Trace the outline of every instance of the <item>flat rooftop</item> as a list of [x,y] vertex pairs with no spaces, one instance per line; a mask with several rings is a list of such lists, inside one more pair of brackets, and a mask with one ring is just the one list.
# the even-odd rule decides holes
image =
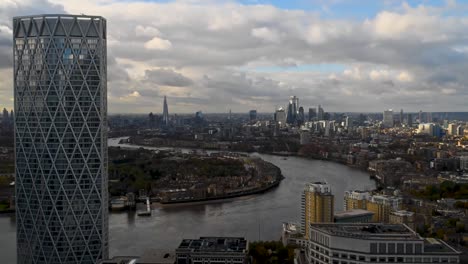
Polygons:
[[246,252],[247,248],[247,241],[245,238],[237,237],[201,237],[198,239],[183,239],[176,251],[186,250],[194,252],[225,252],[242,253]]
[[421,240],[422,238],[416,233],[405,225],[401,224],[393,224],[371,223],[336,223],[332,224],[311,224],[311,229],[316,229],[327,234],[335,236],[349,237],[361,239],[390,240]]
[[334,216],[337,219],[342,219],[355,217],[366,216],[371,216],[375,214],[373,212],[361,209],[351,209],[353,210],[344,211],[335,213]]
[[151,249],[146,251],[145,251],[143,255],[138,260],[137,264],[173,264],[176,262],[175,251],[173,250]]
[[431,238],[425,238],[424,241],[424,252],[429,254],[434,253],[439,253],[437,254],[444,253],[458,254],[460,253],[443,241],[439,239]]

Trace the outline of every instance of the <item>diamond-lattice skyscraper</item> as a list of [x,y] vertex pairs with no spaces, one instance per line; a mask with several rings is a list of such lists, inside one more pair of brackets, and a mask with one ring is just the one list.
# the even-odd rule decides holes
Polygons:
[[97,263],[99,259],[108,258],[108,219],[107,134],[106,19],[96,16],[52,15],[39,15],[13,18],[14,36],[14,86],[16,162],[16,176],[17,264],[36,263]]

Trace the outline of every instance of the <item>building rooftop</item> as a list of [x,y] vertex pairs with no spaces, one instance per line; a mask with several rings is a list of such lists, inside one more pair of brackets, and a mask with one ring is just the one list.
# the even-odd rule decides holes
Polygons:
[[325,182],[312,182],[306,184],[305,187],[304,191],[307,192],[315,192],[325,194],[331,194],[331,189],[330,185]]
[[144,253],[138,261],[137,263],[140,264],[172,264],[176,262],[175,252],[170,250],[166,250],[152,249],[153,250],[148,250],[144,252]]
[[414,215],[414,212],[403,210],[397,210],[399,211],[395,211],[390,214],[392,214],[398,216],[405,216],[410,217]]
[[200,239],[184,239],[176,250],[177,251],[186,250],[194,252],[237,252],[242,253],[246,252],[247,248],[247,242],[245,238],[235,237],[200,237]]
[[111,259],[103,260],[97,263],[99,264],[136,264],[138,259],[138,257],[134,256],[116,256]]
[[372,216],[375,213],[366,210],[360,209],[353,209],[351,210],[340,212],[335,213],[334,216],[337,219],[353,217],[363,216],[370,215]]
[[424,252],[427,253],[454,253],[458,254],[460,253],[450,246],[443,241],[438,239],[432,238],[425,238],[424,241]]
[[398,224],[365,223],[357,223],[347,224],[335,223],[333,224],[311,224],[311,229],[316,229],[327,234],[335,236],[349,237],[361,239],[384,240],[421,240],[420,236],[408,227],[406,225]]

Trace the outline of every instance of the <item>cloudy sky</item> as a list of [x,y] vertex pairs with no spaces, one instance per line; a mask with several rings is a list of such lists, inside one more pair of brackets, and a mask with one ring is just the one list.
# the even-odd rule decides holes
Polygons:
[[262,112],[272,112],[275,107],[286,105],[289,95],[297,95],[305,108],[320,104],[328,111],[379,111],[389,108],[413,111],[468,111],[468,4],[461,1],[337,0],[244,0],[240,1],[220,0],[137,1],[115,0],[0,0],[0,107],[12,108],[12,36],[11,21],[13,16],[46,13],[60,13],[100,15],[108,20],[108,66],[109,112],[114,113],[135,113],[162,112],[162,97],[167,94],[170,112],[186,113],[201,110],[205,112],[245,112],[252,108]]

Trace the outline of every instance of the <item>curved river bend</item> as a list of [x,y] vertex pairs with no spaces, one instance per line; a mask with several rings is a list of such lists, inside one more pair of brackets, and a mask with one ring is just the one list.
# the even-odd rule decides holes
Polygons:
[[[182,238],[196,238],[200,236],[243,236],[250,240],[276,240],[280,238],[283,221],[293,221],[300,222],[300,206],[301,192],[305,183],[312,181],[326,181],[331,185],[335,198],[335,210],[343,210],[343,195],[346,190],[353,189],[372,189],[376,186],[367,173],[336,163],[316,160],[310,160],[297,157],[282,157],[255,153],[252,154],[272,163],[280,168],[285,178],[278,187],[266,193],[227,200],[212,201],[207,203],[174,205],[162,207],[158,205],[153,206],[152,217],[139,217],[133,212],[109,213],[110,255],[141,255],[147,248],[173,249],[177,247]],[[15,243],[15,229],[14,216],[0,216],[0,254],[7,263],[15,263],[16,254]],[[118,139],[109,139],[109,146],[118,146]],[[136,146],[123,144],[122,147],[139,148]]]

